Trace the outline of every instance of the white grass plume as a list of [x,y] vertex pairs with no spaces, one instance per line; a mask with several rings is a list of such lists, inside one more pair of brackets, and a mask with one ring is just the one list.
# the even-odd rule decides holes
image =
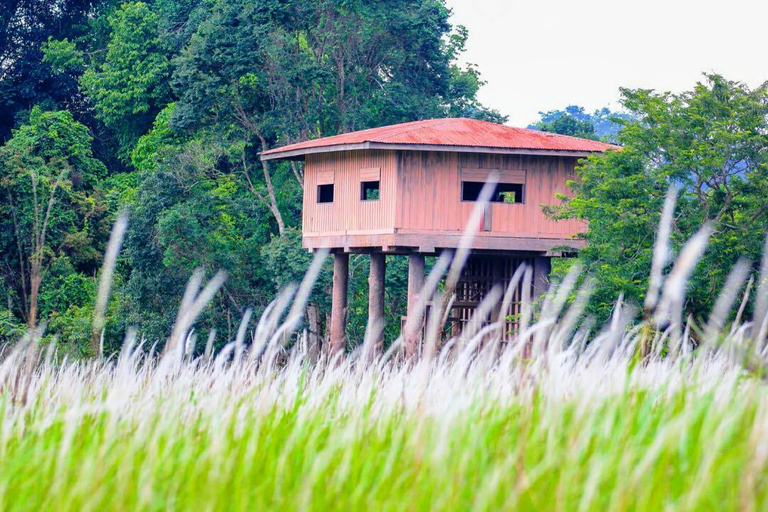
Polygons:
[[92,325],[91,350],[94,355],[103,355],[103,331],[106,319],[106,311],[110,294],[116,263],[128,224],[128,214],[125,210],[118,214],[109,239],[102,267],[94,310]]

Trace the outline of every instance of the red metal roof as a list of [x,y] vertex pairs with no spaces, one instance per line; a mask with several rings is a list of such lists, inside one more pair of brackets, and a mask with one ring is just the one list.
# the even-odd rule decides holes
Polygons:
[[414,146],[413,149],[435,149],[433,148],[420,148],[416,146],[446,146],[454,148],[478,148],[497,149],[506,151],[517,150],[588,153],[601,152],[611,149],[621,149],[617,146],[592,140],[508,126],[466,118],[447,118],[412,122],[359,131],[302,142],[262,152],[263,159],[277,159],[301,156],[307,153],[359,149],[370,147],[403,146]]

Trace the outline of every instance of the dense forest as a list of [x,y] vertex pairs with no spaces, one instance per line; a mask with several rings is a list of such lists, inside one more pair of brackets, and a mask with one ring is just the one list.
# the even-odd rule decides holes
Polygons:
[[[477,70],[456,64],[467,38],[466,29],[451,26],[446,5],[434,0],[373,2],[340,0],[149,0],[143,3],[108,0],[15,0],[4,11],[0,47],[0,142],[0,251],[3,255],[0,312],[0,338],[16,337],[23,327],[46,322],[48,334],[64,340],[87,340],[101,256],[115,215],[122,207],[130,212],[130,226],[109,309],[106,334],[107,348],[116,348],[128,326],[136,326],[148,340],[162,340],[167,334],[185,284],[196,268],[228,271],[227,283],[199,324],[199,330],[218,329],[220,344],[231,338],[246,308],[262,311],[280,287],[301,276],[311,257],[300,249],[301,165],[260,163],[257,153],[274,145],[391,123],[446,116],[466,116],[502,122],[505,118],[475,101],[481,81]],[[365,319],[354,314],[365,309],[366,263],[361,257],[352,267],[351,339],[361,339]],[[405,279],[395,269],[388,284],[388,315],[401,315]],[[329,308],[321,285],[315,303],[322,316]]]
[[[0,341],[16,339],[25,329],[45,325],[47,335],[66,342],[72,353],[87,355],[99,269],[112,224],[120,210],[130,213],[130,227],[118,264],[104,338],[107,351],[117,350],[128,327],[135,325],[146,340],[162,342],[168,334],[187,280],[198,267],[210,275],[221,269],[228,273],[227,282],[196,326],[200,332],[218,331],[217,345],[230,341],[249,307],[258,316],[283,286],[300,278],[312,257],[300,247],[302,166],[260,162],[257,153],[277,145],[376,126],[437,117],[470,117],[505,123],[505,116],[478,103],[477,93],[483,82],[475,66],[458,64],[469,35],[464,27],[451,25],[450,11],[441,0],[146,0],[6,0],[0,34]],[[739,255],[758,261],[768,217],[766,92],[710,74],[691,91],[679,94],[623,90],[624,114],[602,109],[590,115],[577,105],[544,114],[536,129],[619,142],[625,150],[585,162],[574,199],[549,207],[551,215],[589,220],[588,247],[579,258],[596,277],[598,300],[592,312],[605,318],[619,292],[629,300],[642,301],[660,210],[670,183],[681,191],[673,238],[676,248],[702,226],[712,226],[712,248],[694,281],[690,312],[703,313]],[[367,260],[361,257],[351,260],[350,340],[361,340],[365,329]],[[387,276],[387,313],[395,330],[405,307],[406,262],[394,258]],[[311,304],[320,319],[314,328],[321,332],[329,309],[329,270],[323,270]]]

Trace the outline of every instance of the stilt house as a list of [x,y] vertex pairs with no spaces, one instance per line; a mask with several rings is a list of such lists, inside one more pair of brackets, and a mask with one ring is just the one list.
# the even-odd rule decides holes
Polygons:
[[414,305],[425,279],[425,257],[457,247],[486,180],[493,174],[498,181],[473,243],[472,254],[464,270],[451,316],[459,328],[494,284],[507,284],[513,272],[524,261],[534,268],[534,294],[543,292],[550,269],[550,259],[563,247],[581,248],[583,242],[575,237],[586,228],[577,220],[553,221],[544,214],[541,206],[558,204],[557,194],[568,194],[566,181],[574,178],[577,161],[589,155],[619,148],[602,142],[494,124],[461,118],[428,120],[382,127],[302,142],[263,152],[262,160],[304,160],[303,247],[312,250],[328,247],[334,255],[333,295],[331,321],[331,346],[336,349],[344,348],[349,253],[370,253],[370,321],[383,321],[385,254],[409,256],[408,315],[413,314]]

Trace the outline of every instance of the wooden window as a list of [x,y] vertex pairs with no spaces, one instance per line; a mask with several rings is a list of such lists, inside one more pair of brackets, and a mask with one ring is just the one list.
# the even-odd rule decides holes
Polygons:
[[497,181],[504,183],[523,184],[526,182],[526,171],[521,169],[484,169],[462,168],[460,176],[463,181],[483,182],[488,181],[491,176],[495,174]]
[[317,185],[325,185],[334,183],[334,171],[322,171],[318,173],[317,180]]
[[366,168],[360,169],[359,173],[359,177],[361,182],[374,181],[379,181],[381,174],[380,167],[376,167],[372,168]]
[[[522,204],[524,201],[524,185],[520,183],[497,183],[490,198],[490,202],[494,202],[510,204]],[[474,181],[462,181],[462,201],[477,201],[486,182]]]
[[380,199],[380,186],[381,172],[380,167],[373,167],[371,168],[364,168],[359,170],[360,188],[361,191],[360,196],[360,201],[375,201]]
[[334,183],[318,185],[317,192],[317,203],[332,203],[334,200]]
[[379,200],[380,196],[380,181],[366,181],[361,183],[361,201],[374,201]]
[[524,201],[524,184],[498,183],[494,192],[494,195],[491,201],[509,204],[522,204]]

